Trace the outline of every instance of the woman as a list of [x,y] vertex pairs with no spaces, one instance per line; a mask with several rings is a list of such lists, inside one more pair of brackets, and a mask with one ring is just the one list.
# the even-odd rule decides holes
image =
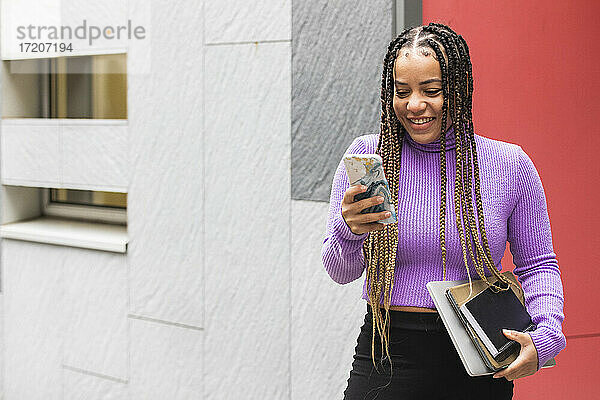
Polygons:
[[[345,284],[359,278],[366,269],[362,298],[367,300],[367,312],[359,337],[344,399],[457,399],[474,398],[511,399],[513,394],[513,380],[533,374],[567,345],[562,331],[563,297],[560,273],[553,249],[544,191],[533,163],[520,147],[474,134],[472,115],[473,79],[468,47],[464,39],[447,26],[435,23],[406,30],[390,43],[383,65],[381,96],[381,133],[356,138],[346,153],[376,153],[381,156],[397,211],[398,223],[385,225],[376,222],[389,217],[385,212],[364,214],[359,211],[383,201],[379,196],[353,202],[354,196],[366,189],[350,185],[342,161],[338,167],[333,182],[326,236],[322,251],[323,263],[330,276],[338,283]],[[532,333],[506,332],[507,337],[520,343],[520,355],[508,368],[491,376],[471,377],[467,375],[426,289],[426,282],[440,280],[463,280],[470,276],[498,276],[507,240],[513,255],[514,271],[524,290],[526,307],[537,327]]]

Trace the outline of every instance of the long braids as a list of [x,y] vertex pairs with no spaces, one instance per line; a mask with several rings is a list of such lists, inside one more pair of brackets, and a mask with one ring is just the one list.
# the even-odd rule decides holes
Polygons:
[[[387,224],[382,231],[371,231],[363,246],[364,259],[367,264],[367,294],[371,305],[380,304],[382,290],[387,313],[383,322],[379,306],[373,306],[372,359],[375,364],[374,347],[376,329],[381,339],[382,353],[385,349],[388,358],[390,358],[388,342],[389,334],[389,308],[391,291],[393,284],[398,232],[398,226],[394,224]],[[381,119],[380,130],[389,134],[380,135],[376,152],[382,157],[383,165],[386,175],[393,178],[388,179],[391,193],[398,193],[398,177],[402,147],[403,136],[399,135],[400,129],[400,124],[395,115],[392,107],[394,82],[392,73],[395,60],[394,54],[402,47],[407,40],[405,34],[410,30],[407,29],[388,45],[388,51],[384,60],[381,88]],[[398,200],[396,196],[392,196],[392,203],[397,210]]]
[[[440,223],[440,249],[442,258],[443,280],[446,280],[446,213],[447,199],[446,126],[448,109],[451,116],[455,134],[456,166],[454,193],[454,208],[465,268],[470,280],[469,259],[474,264],[476,272],[494,291],[507,290],[513,282],[499,273],[495,266],[490,250],[484,223],[479,170],[472,117],[472,101],[473,85],[472,68],[468,47],[464,39],[447,26],[431,22],[428,26],[408,28],[390,42],[384,59],[381,86],[381,130],[376,152],[382,157],[384,170],[389,182],[393,205],[397,210],[402,147],[406,131],[396,116],[393,106],[394,87],[393,71],[398,51],[406,46],[432,48],[441,70],[443,99],[442,114],[442,130],[440,138],[440,172],[441,178],[439,219]],[[363,252],[367,270],[367,293],[373,316],[372,358],[375,368],[375,334],[376,330],[381,340],[381,352],[392,362],[389,352],[389,310],[393,286],[398,240],[398,224],[387,224],[382,231],[371,231],[363,245]],[[485,267],[504,285],[490,282],[485,273]],[[384,318],[380,307],[383,295]],[[472,200],[474,190],[475,208]]]

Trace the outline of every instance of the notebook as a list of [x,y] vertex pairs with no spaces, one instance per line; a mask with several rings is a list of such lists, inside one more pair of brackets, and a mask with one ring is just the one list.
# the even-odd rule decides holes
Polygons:
[[512,353],[520,349],[519,343],[508,339],[502,332],[502,328],[522,332],[532,331],[537,327],[532,322],[530,316],[523,305],[512,290],[502,291],[495,293],[488,287],[458,308],[491,355],[497,361],[503,361]]

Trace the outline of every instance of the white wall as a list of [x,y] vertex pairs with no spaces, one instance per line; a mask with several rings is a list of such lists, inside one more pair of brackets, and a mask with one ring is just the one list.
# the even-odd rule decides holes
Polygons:
[[[15,59],[42,58],[48,55],[65,55],[54,51],[52,45],[50,51],[46,50],[40,52],[22,51],[20,44],[34,42],[43,43],[72,44],[72,50],[68,55],[100,54],[122,50],[128,44],[124,37],[118,40],[116,35],[107,33],[113,39],[105,39],[102,35],[90,43],[88,32],[85,38],[76,38],[76,33],[72,32],[71,38],[52,40],[48,34],[51,30],[45,29],[37,30],[37,27],[57,27],[60,36],[60,26],[68,26],[74,28],[81,26],[87,31],[90,25],[101,27],[110,26],[114,27],[127,25],[127,8],[128,2],[117,0],[94,1],[89,0],[2,0],[1,4],[2,22],[1,26],[2,40],[2,48],[1,52],[3,59]],[[33,37],[29,37],[28,25],[34,25],[32,32]],[[25,38],[20,38],[21,34],[25,34]],[[38,32],[43,36],[39,39]],[[83,32],[78,35],[82,37]]]
[[[126,255],[2,239],[2,268],[3,384],[5,400],[100,399],[284,399],[341,398],[351,364],[355,343],[365,309],[360,297],[361,281],[342,287],[331,281],[321,264],[320,251],[328,204],[320,202],[290,200],[291,1],[252,1],[182,0],[167,2],[128,1],[128,19],[142,13],[150,16],[148,51],[132,48],[128,54],[128,93],[127,162],[119,167],[119,176],[127,178],[129,247]],[[77,178],[91,186],[105,183],[82,171]]]

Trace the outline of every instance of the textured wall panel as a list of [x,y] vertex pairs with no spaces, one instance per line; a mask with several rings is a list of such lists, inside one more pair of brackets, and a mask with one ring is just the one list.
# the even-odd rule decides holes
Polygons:
[[134,319],[130,319],[131,343],[131,378],[129,383],[131,400],[180,400],[203,399],[203,365],[202,344],[203,332],[199,330]]
[[[129,156],[132,167],[130,188],[128,196],[128,217],[131,313],[164,320],[198,326],[202,325],[203,311],[202,285],[203,170],[202,125],[203,118],[202,65],[203,55],[201,29],[196,30],[191,40],[186,39],[190,34],[190,27],[202,25],[202,3],[191,0],[166,3],[153,1],[151,10],[152,26],[157,32],[163,21],[169,21],[169,27],[152,36],[149,74],[134,73],[128,77],[129,93]],[[129,3],[132,8],[141,5]],[[128,59],[128,65],[137,61]]]
[[205,0],[205,43],[212,43],[261,41],[270,40],[291,40],[291,0],[263,0],[257,1],[221,0]]
[[27,181],[32,187],[41,183],[50,184],[58,184],[60,180],[60,166],[59,127],[56,122],[51,122],[47,125],[36,124],[32,125],[18,124],[2,124],[2,147],[1,151],[2,157],[2,176],[3,182],[18,181]]
[[[127,2],[117,0],[95,1],[61,0],[3,0],[2,5],[2,57],[10,56],[14,58],[32,58],[41,56],[36,52],[21,52],[19,44],[23,42],[48,42],[48,36],[49,30],[41,30],[41,39],[35,29],[32,34],[20,39],[17,30],[17,26],[50,26],[59,27],[58,32],[60,36],[60,26],[69,26],[74,31],[86,21],[86,30],[93,24],[102,30],[107,25],[113,28],[113,37],[117,25],[126,26],[127,22],[126,14]],[[70,39],[66,31],[63,40],[56,40],[56,43],[72,43],[73,51],[67,55],[76,55],[92,49],[99,53],[115,48],[126,49],[127,40],[106,39],[100,38],[92,41],[92,47],[89,43],[90,33],[86,32],[85,39],[78,39],[73,32]],[[133,25],[135,28],[137,20],[133,17]],[[58,52],[58,57],[66,54]],[[126,37],[126,33],[122,33],[122,36]],[[79,36],[83,35],[79,32]]]
[[392,2],[387,0],[375,0],[366,2],[357,0],[345,1],[308,0],[294,2],[292,9],[293,42],[292,141],[292,198],[328,201],[333,174],[344,152],[355,136],[379,131],[381,66],[391,37],[392,21]]
[[5,58],[9,56],[20,58],[26,57],[27,58],[38,57],[40,53],[30,52],[21,52],[19,44],[26,41],[18,38],[17,27],[32,25],[37,26],[60,25],[60,2],[55,0],[3,0],[1,3],[1,18],[0,29],[2,29],[2,57]]
[[65,317],[64,364],[73,367],[122,379],[128,379],[128,337],[127,324],[128,300],[126,256],[107,252],[65,247],[63,261],[64,309],[63,313]]
[[292,266],[291,271],[292,293],[292,400],[317,399],[341,399],[346,386],[353,359],[354,350],[366,310],[366,303],[361,298],[363,277],[347,285],[339,285],[330,278],[322,263],[320,253],[324,236],[328,207],[328,203],[307,201],[292,201]]
[[5,357],[4,368],[4,399],[9,400],[62,400],[62,358],[64,317],[62,261],[67,248],[60,246],[34,244],[27,242],[3,239],[2,244],[2,260],[4,300],[4,334],[3,349]]
[[84,125],[76,126],[63,125],[61,129],[62,161],[62,182],[67,188],[71,184],[77,184],[120,187],[126,192],[128,185],[128,160],[127,139],[128,129],[126,125],[116,126],[88,126]]
[[[110,49],[127,47],[128,42],[126,32],[121,32],[121,41],[116,36],[116,31],[118,26],[127,26],[127,1],[115,0],[94,1],[68,0],[60,0],[60,9],[61,25],[66,25],[75,29],[80,26],[85,18],[88,28],[91,24],[101,29],[105,27],[112,27],[113,32],[108,34],[112,39],[104,38],[102,34],[90,44],[89,40],[90,34],[84,39],[79,39],[75,37],[65,42],[72,42],[75,55],[79,50],[86,51],[94,50],[99,51],[105,51]],[[133,29],[139,24],[139,21],[134,15],[131,19]]]
[[281,43],[211,46],[206,49],[206,87],[205,134],[206,160],[205,191],[206,245],[206,343],[205,347],[206,399],[282,399],[289,395],[289,324],[290,302],[289,296],[290,150],[290,125],[291,45],[287,42]]
[[64,400],[125,400],[129,399],[128,394],[128,385],[124,383],[65,369],[63,373],[64,381]]

